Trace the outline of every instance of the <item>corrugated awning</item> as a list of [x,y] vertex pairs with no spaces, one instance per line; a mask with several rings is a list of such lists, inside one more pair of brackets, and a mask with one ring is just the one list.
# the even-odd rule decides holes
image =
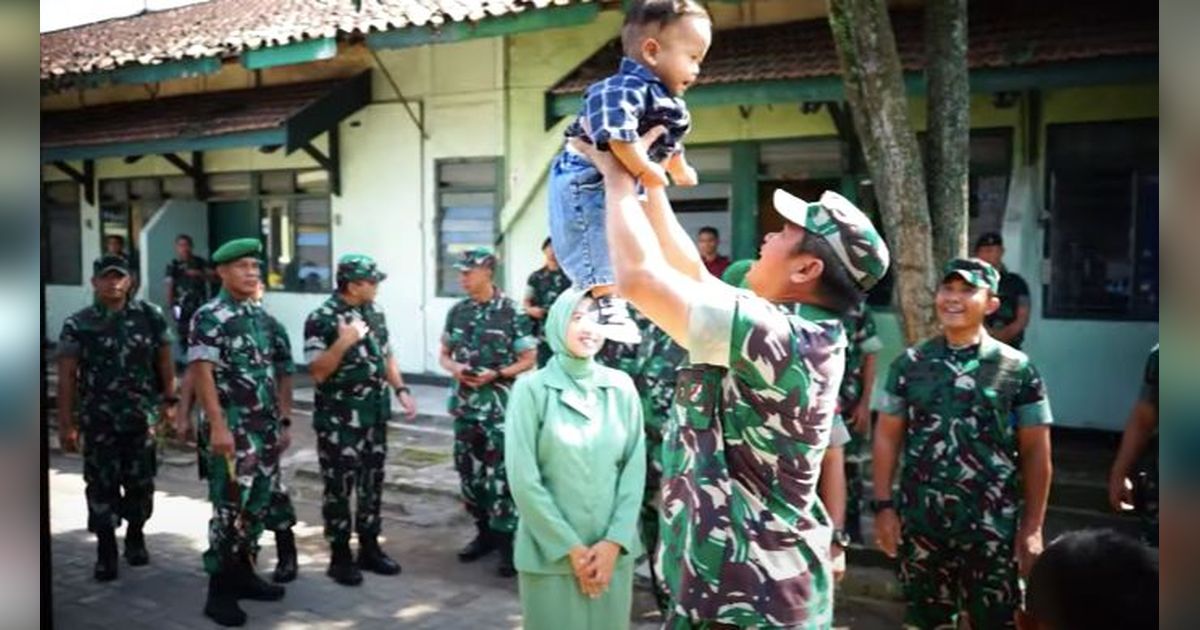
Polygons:
[[59,111],[43,112],[41,126],[41,161],[45,163],[113,157],[163,154],[245,147],[280,146],[289,153],[305,146],[316,136],[335,127],[341,120],[366,105],[371,100],[370,71],[365,71],[350,79],[281,85],[250,89],[204,93]]

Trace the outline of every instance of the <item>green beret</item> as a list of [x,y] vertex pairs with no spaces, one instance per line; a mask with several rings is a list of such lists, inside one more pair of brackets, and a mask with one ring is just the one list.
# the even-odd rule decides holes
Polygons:
[[494,269],[496,265],[496,256],[491,250],[485,247],[477,247],[462,252],[454,264],[455,268],[463,271],[479,267],[485,267],[490,269]]
[[377,282],[387,279],[387,274],[379,270],[373,258],[360,254],[349,254],[339,258],[336,274],[337,282],[341,283],[362,280],[371,280]]
[[241,238],[228,241],[219,247],[212,255],[212,262],[215,264],[225,264],[242,258],[249,257],[258,258],[262,251],[262,244],[259,238]]
[[834,192],[825,191],[818,202],[807,202],[780,189],[776,189],[773,200],[775,209],[786,219],[810,232],[824,237],[837,254],[845,269],[862,290],[870,290],[886,273],[891,258],[884,240],[868,217],[849,200]]
[[977,258],[960,258],[949,261],[943,269],[943,281],[952,276],[960,277],[969,284],[981,288],[988,288],[992,294],[999,294],[998,289],[1000,274],[990,263]]

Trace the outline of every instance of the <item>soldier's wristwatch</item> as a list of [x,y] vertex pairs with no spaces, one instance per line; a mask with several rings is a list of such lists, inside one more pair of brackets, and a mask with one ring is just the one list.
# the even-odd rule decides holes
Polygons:
[[877,500],[879,499],[872,499],[869,503],[870,508],[875,515],[882,511],[888,509],[895,509],[894,501],[891,499]]
[[850,546],[851,540],[846,531],[839,529],[835,529],[832,534],[832,543],[837,545],[845,549]]

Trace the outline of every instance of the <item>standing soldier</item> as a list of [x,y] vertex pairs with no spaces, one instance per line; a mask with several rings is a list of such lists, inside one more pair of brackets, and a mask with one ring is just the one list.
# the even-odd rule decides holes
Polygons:
[[[870,451],[864,446],[868,443],[871,430],[871,416],[869,406],[876,373],[876,353],[882,349],[882,343],[876,333],[876,325],[872,311],[865,301],[842,319],[847,335],[846,367],[839,393],[839,412],[849,432],[850,439],[844,446],[846,490],[845,535],[852,541],[861,542],[861,510],[863,499],[863,469]],[[841,537],[835,533],[835,538]]]
[[155,423],[169,420],[174,404],[174,371],[171,356],[171,333],[166,319],[158,307],[138,299],[129,298],[130,272],[126,258],[108,253],[94,262],[92,283],[95,293],[95,304],[72,315],[64,323],[59,341],[57,413],[62,450],[72,453],[79,448],[77,428],[72,415],[77,393],[80,400],[79,424],[83,434],[84,466],[89,530],[98,536],[98,558],[94,570],[95,580],[110,581],[118,576],[115,531],[123,519],[128,523],[125,539],[125,557],[131,566],[146,565],[149,560],[142,527],[152,513],[156,458]]
[[[1158,445],[1159,410],[1159,348],[1157,343],[1152,349],[1146,361],[1139,396],[1127,421],[1116,457],[1110,472],[1108,491],[1110,503],[1113,509],[1119,512],[1135,509],[1142,521],[1142,536],[1145,543],[1158,547],[1158,484],[1159,468]],[[1135,471],[1138,467],[1138,461],[1147,447],[1151,447],[1143,469]]]
[[[1051,410],[1044,385],[1028,356],[988,335],[984,318],[998,307],[998,271],[981,259],[956,259],[947,264],[935,299],[936,313],[944,333],[907,350],[892,363],[885,388],[874,402],[880,414],[874,438],[874,509],[877,544],[890,556],[900,555],[899,574],[907,603],[906,624],[921,628],[955,628],[960,611],[966,611],[972,628],[1011,628],[1020,602],[1018,575],[1025,576],[1042,547],[1042,528],[1051,479],[1050,438]],[[900,452],[904,452],[898,505],[891,498],[893,474]]]
[[283,447],[290,443],[289,429],[282,424],[275,373],[271,320],[255,299],[260,283],[260,240],[253,238],[229,240],[212,255],[223,286],[217,297],[199,308],[192,323],[188,356],[197,398],[204,410],[209,427],[208,456],[209,497],[214,509],[209,526],[209,549],[203,554],[204,568],[211,578],[204,613],[222,626],[244,625],[247,616],[237,603],[238,598],[271,601],[283,598],[286,589],[263,580],[256,574],[253,560],[274,492],[279,489],[279,457]]
[[[322,510],[325,537],[331,546],[331,560],[326,574],[340,584],[353,586],[362,583],[361,568],[383,575],[397,575],[402,568],[379,547],[380,514],[387,446],[387,422],[391,414],[389,385],[394,388],[408,419],[416,417],[415,403],[400,374],[391,348],[385,316],[375,303],[379,283],[387,277],[368,255],[345,255],[338,261],[335,292],[304,322],[305,356],[317,387],[313,419],[318,441],[318,457],[324,483]],[[360,543],[357,565],[349,547],[352,521]],[[356,514],[352,517],[349,498],[356,491]]]
[[546,261],[543,267],[533,272],[528,278],[524,303],[525,312],[532,321],[534,335],[538,341],[537,367],[544,366],[553,353],[545,341],[543,328],[548,310],[557,298],[572,283],[563,270],[559,267],[552,245],[551,239],[547,237],[541,246]]
[[1003,265],[1004,247],[1001,235],[991,231],[980,236],[976,243],[975,256],[988,263],[999,272],[998,291],[999,307],[987,316],[985,323],[990,336],[1016,349],[1020,349],[1030,317],[1030,293],[1027,282],[1019,275],[1010,271]]
[[456,266],[460,272],[460,284],[468,295],[448,312],[440,353],[440,364],[457,381],[449,401],[449,410],[454,419],[455,443],[454,454],[466,509],[476,521],[477,536],[458,553],[460,561],[471,562],[499,548],[502,554],[499,574],[511,578],[516,572],[512,562],[512,541],[518,519],[505,476],[503,448],[504,442],[503,426],[508,396],[515,376],[534,367],[536,362],[536,339],[532,336],[530,320],[492,283],[497,258],[486,248],[476,248],[463,252]]
[[165,274],[166,298],[176,325],[181,345],[185,355],[189,336],[189,326],[193,315],[208,299],[209,282],[214,275],[207,260],[193,254],[193,240],[188,234],[179,234],[174,241],[176,256],[167,266]]

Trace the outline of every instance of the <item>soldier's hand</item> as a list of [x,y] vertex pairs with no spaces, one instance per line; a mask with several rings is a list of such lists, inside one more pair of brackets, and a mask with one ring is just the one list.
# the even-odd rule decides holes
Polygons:
[[1133,510],[1135,506],[1133,495],[1133,483],[1128,477],[1122,474],[1118,474],[1111,477],[1109,481],[1108,491],[1109,501],[1113,510],[1119,512],[1127,512]]
[[175,404],[164,404],[160,406],[159,413],[159,421],[162,426],[173,428],[175,418],[176,408]]
[[479,386],[490,384],[499,378],[500,374],[497,370],[487,369],[486,368],[481,370],[477,377],[479,381]]
[[542,319],[546,317],[547,312],[545,308],[540,307],[531,306],[527,308],[527,313],[531,318],[536,319]]
[[418,412],[415,400],[410,393],[406,391],[401,391],[398,396],[398,399],[400,403],[406,419],[412,421],[417,417]]
[[78,452],[78,430],[72,425],[59,425],[59,440],[62,451],[68,453],[73,453]]
[[830,549],[831,569],[835,582],[840,582],[844,577],[846,570],[846,562],[845,551],[838,543],[832,543]]
[[369,328],[364,321],[357,319],[348,321],[344,319],[338,322],[338,335],[340,339],[353,343],[357,343],[368,334]]
[[865,435],[869,433],[870,425],[870,411],[869,404],[865,400],[859,402],[854,408],[848,422],[849,428],[860,435]]
[[875,516],[874,525],[877,546],[889,557],[896,558],[900,536],[900,524],[898,516],[894,509],[883,509]]
[[233,435],[229,428],[222,423],[211,422],[210,425],[210,438],[209,447],[212,453],[216,455],[226,456],[233,455],[235,451],[235,445]]
[[1019,574],[1022,578],[1027,578],[1032,567],[1038,556],[1042,553],[1043,547],[1042,531],[1038,529],[1035,531],[1025,531],[1019,532],[1017,540],[1017,558]]

